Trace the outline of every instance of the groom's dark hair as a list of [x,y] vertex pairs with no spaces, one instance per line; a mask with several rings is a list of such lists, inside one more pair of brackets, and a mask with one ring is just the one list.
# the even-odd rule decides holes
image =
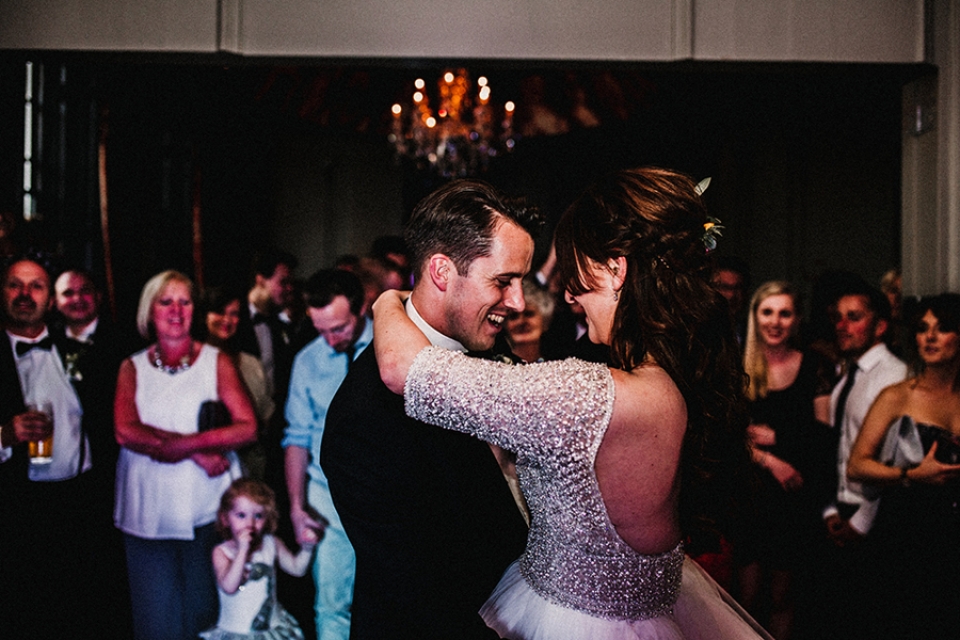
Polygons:
[[429,256],[439,253],[448,256],[462,275],[466,275],[472,262],[476,259],[490,254],[492,239],[500,223],[506,220],[514,222],[535,238],[542,226],[543,220],[539,211],[522,199],[506,197],[489,184],[479,180],[463,179],[453,181],[436,190],[421,201],[414,210],[404,232],[404,239],[408,246],[415,272],[419,278]]

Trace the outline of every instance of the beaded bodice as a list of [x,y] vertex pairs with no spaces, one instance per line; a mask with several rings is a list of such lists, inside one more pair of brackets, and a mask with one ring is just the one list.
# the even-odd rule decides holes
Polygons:
[[418,354],[408,375],[405,392],[407,414],[424,422],[464,432],[516,453],[518,476],[532,516],[527,548],[520,560],[521,573],[535,591],[552,602],[604,618],[640,620],[668,613],[677,599],[684,556],[682,546],[658,555],[639,555],[620,538],[608,516],[594,471],[595,458],[613,411],[614,384],[608,368],[574,359],[517,366],[469,358],[457,352],[431,347]]

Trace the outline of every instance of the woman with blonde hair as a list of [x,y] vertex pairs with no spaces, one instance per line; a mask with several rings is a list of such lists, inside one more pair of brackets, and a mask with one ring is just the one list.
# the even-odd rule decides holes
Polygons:
[[[137,326],[142,336],[156,342],[125,360],[120,366],[115,401],[115,435],[121,447],[116,480],[115,524],[124,534],[136,640],[191,640],[216,621],[218,605],[215,580],[209,559],[217,540],[215,525],[220,498],[240,469],[235,455],[227,455],[256,440],[257,424],[250,398],[230,357],[212,346],[193,340],[190,332],[193,314],[193,284],[184,274],[167,270],[151,278],[143,288],[137,313]],[[199,417],[204,402],[220,400],[229,412],[229,424],[201,431]]]
[[826,426],[832,381],[827,364],[816,353],[799,349],[795,344],[799,327],[798,296],[792,285],[784,281],[772,281],[761,284],[750,300],[743,368],[749,377],[746,393],[750,406],[750,438],[752,459],[761,472],[757,525],[746,543],[736,550],[740,583],[740,596],[743,604],[756,614],[769,609],[768,628],[778,640],[789,637],[793,624],[797,574],[804,560],[803,555],[816,535],[819,518],[816,507],[816,469],[827,435]]

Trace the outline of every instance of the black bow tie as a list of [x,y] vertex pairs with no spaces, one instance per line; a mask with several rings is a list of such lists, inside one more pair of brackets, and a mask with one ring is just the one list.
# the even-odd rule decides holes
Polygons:
[[22,357],[32,349],[37,348],[49,351],[53,345],[52,337],[48,336],[37,342],[30,342],[18,341],[15,346],[15,350],[18,357]]
[[251,319],[253,325],[255,326],[259,324],[267,323],[269,320],[269,316],[259,313],[255,313]]

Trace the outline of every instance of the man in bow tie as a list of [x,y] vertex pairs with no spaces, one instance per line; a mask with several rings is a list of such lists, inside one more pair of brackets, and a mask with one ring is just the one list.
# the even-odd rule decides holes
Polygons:
[[[496,637],[477,613],[505,570],[524,548],[527,528],[503,472],[510,465],[503,453],[462,433],[423,425],[405,415],[402,396],[392,394],[381,381],[373,348],[361,353],[330,405],[320,452],[320,464],[327,477],[333,502],[357,555],[351,634],[352,640],[406,638],[467,640]],[[502,343],[502,328],[508,313],[524,310],[521,280],[530,268],[540,218],[534,209],[508,199],[484,182],[460,179],[440,188],[415,208],[405,232],[417,280],[407,304],[407,313],[434,344],[464,351],[489,353]]]
[[[83,409],[63,362],[64,342],[52,338],[45,319],[53,304],[50,275],[44,265],[31,257],[13,260],[3,272],[2,293],[6,345],[0,340],[0,489],[0,615],[6,636],[20,638],[72,637],[78,629],[96,628],[96,612],[104,610],[103,603],[96,603],[90,579],[98,570],[94,546],[97,536],[96,493],[90,491],[91,470],[94,464],[89,443],[81,428]],[[40,413],[26,409],[29,403],[50,405],[54,432],[52,460],[42,465],[29,460],[27,443],[49,433],[50,425]]]

